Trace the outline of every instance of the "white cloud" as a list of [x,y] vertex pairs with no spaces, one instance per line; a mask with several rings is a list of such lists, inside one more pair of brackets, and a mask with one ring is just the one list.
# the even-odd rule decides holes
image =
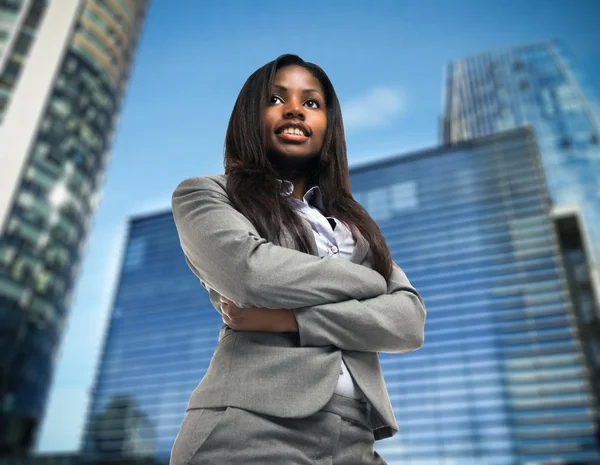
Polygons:
[[373,87],[364,94],[346,102],[342,105],[342,109],[345,129],[356,129],[388,126],[391,121],[401,115],[405,109],[405,99],[403,93],[396,89],[388,87]]

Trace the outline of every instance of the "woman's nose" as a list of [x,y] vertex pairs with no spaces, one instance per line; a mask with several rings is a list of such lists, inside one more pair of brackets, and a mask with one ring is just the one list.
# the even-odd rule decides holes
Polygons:
[[287,117],[296,117],[303,118],[304,116],[303,108],[301,104],[295,100],[290,100],[288,104],[284,110],[284,115]]

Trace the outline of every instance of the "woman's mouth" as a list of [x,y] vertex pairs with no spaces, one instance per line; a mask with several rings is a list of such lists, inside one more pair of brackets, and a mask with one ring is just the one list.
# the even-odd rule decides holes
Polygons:
[[286,127],[281,131],[277,132],[277,136],[285,141],[294,142],[303,142],[308,139],[303,130],[297,127]]

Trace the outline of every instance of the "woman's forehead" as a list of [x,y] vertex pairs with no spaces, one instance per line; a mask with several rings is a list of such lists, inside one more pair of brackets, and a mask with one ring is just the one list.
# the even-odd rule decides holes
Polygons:
[[277,70],[273,85],[284,89],[295,87],[305,89],[312,89],[321,92],[323,91],[321,83],[310,71],[303,67],[296,65],[288,65]]

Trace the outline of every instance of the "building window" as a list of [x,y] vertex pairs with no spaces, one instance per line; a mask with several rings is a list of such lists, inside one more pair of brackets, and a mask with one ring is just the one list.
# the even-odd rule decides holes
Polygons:
[[525,67],[524,61],[518,60],[514,63],[513,68],[516,71],[522,71]]
[[391,206],[394,211],[409,209],[415,209],[418,205],[416,182],[414,181],[407,181],[405,182],[397,183],[390,186],[390,190]]
[[590,350],[592,358],[596,367],[600,367],[600,342],[596,339],[592,339],[589,346],[591,350]]
[[19,55],[24,56],[26,55],[33,40],[27,35],[22,33],[18,37],[18,38],[13,47],[13,52]]
[[560,148],[564,149],[568,149],[571,148],[572,144],[571,140],[566,136],[563,136],[559,143]]
[[598,135],[597,134],[593,134],[590,139],[590,143],[593,145],[598,145],[599,141]]
[[574,112],[581,111],[581,107],[580,100],[577,95],[571,87],[565,84],[560,84],[562,85],[557,86],[555,90],[556,97],[558,104],[563,112]]
[[387,220],[390,216],[390,212],[388,200],[388,191],[387,187],[373,189],[368,191],[366,196],[367,202],[367,208],[370,214],[375,221],[382,220]]
[[65,69],[67,73],[71,74],[75,72],[77,68],[77,61],[73,58],[69,58],[66,64],[66,65]]
[[124,270],[129,271],[140,269],[144,261],[145,254],[147,246],[147,239],[144,237],[138,237],[132,239],[129,244],[126,254],[124,262]]
[[45,116],[41,124],[41,130],[44,132],[48,132],[50,129],[52,125],[52,122],[49,116]]
[[10,85],[15,82],[20,72],[21,68],[21,64],[17,62],[12,58],[6,65],[4,72],[1,79],[6,83]]
[[519,84],[519,87],[521,91],[525,91],[529,89],[530,86],[528,81],[524,80],[521,80]]
[[552,117],[555,113],[554,102],[552,94],[549,88],[546,87],[541,90],[540,94],[542,101],[542,107],[545,114]]

